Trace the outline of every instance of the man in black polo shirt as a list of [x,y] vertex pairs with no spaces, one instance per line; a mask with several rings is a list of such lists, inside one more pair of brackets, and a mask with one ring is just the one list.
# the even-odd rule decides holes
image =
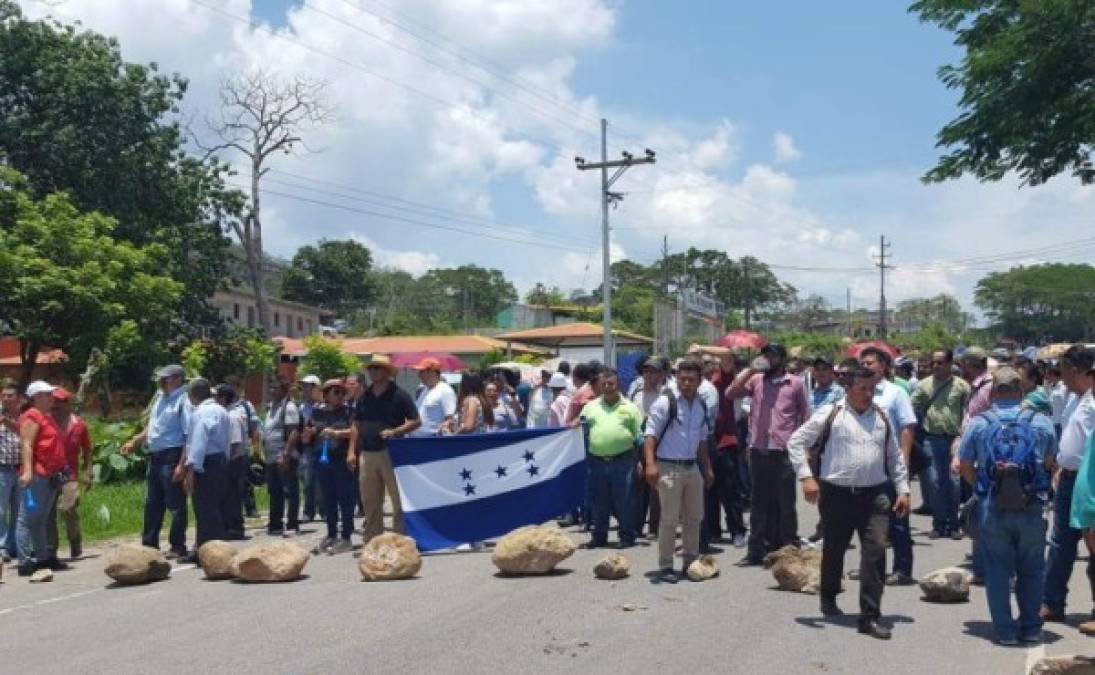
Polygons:
[[392,381],[396,369],[386,355],[375,355],[367,369],[372,384],[361,392],[355,408],[350,447],[347,457],[347,464],[353,470],[360,462],[359,481],[365,516],[363,534],[365,543],[383,532],[383,509],[385,493],[391,496],[393,512],[392,530],[399,533],[404,532],[402,508],[393,466],[387,448],[387,439],[407,435],[421,425],[417,408],[411,396]]

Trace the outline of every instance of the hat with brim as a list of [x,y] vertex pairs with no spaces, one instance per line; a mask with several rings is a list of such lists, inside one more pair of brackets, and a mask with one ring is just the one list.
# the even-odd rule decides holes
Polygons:
[[318,386],[322,383],[318,376],[314,375],[308,375],[304,377],[300,380],[301,384],[316,386]]
[[418,362],[414,367],[414,370],[421,371],[434,371],[440,373],[442,369],[442,364],[437,358],[427,357]]
[[325,393],[333,388],[337,387],[345,391],[346,387],[345,382],[341,379],[330,379],[323,383],[322,390]]
[[1021,392],[1021,379],[1019,374],[1016,370],[1009,366],[1001,366],[993,373],[992,382],[993,389],[996,391],[1002,391]]
[[171,377],[176,377],[183,378],[185,375],[185,369],[180,364],[171,364],[159,368],[155,373],[155,379],[160,380]]
[[367,366],[367,369],[378,368],[384,369],[390,374],[394,375],[397,371],[389,356],[384,354],[374,354],[370,362]]
[[55,391],[56,387],[42,380],[38,380],[32,382],[27,388],[25,393],[28,398],[31,398],[37,395],[44,394],[51,394]]

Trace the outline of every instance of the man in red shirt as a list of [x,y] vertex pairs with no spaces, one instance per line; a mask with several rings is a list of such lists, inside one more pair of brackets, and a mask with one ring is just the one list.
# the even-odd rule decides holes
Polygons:
[[[734,545],[739,548],[745,547],[747,530],[744,521],[744,511],[745,505],[740,484],[742,478],[739,474],[739,455],[745,451],[739,447],[737,432],[742,403],[738,400],[721,400],[715,424],[714,437],[713,469],[715,474],[715,484],[705,493],[705,525],[709,525],[712,535],[719,530],[719,505],[725,511],[728,534]],[[709,375],[709,380],[722,397],[739,372],[733,353],[719,356],[718,364]]]
[[30,576],[38,569],[46,568],[56,570],[68,568],[49,551],[47,520],[56,496],[56,486],[60,485],[66,475],[66,457],[60,431],[52,415],[54,386],[42,381],[35,381],[28,386],[26,395],[32,405],[20,416],[20,432],[22,452],[19,481],[21,505],[17,519],[17,536],[19,559],[18,572],[20,576]]
[[87,424],[71,411],[71,394],[63,388],[57,388],[53,393],[54,405],[52,415],[58,426],[64,445],[69,479],[61,486],[48,521],[48,532],[51,551],[56,555],[59,543],[57,519],[59,515],[64,521],[69,543],[71,560],[82,556],[82,541],[78,508],[80,490],[89,490],[91,486],[91,468],[92,444]]

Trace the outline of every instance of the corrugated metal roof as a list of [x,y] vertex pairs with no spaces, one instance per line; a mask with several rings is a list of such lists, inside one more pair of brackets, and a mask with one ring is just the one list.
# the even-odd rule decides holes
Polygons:
[[[454,354],[484,354],[493,350],[506,350],[506,342],[483,336],[454,335],[452,336],[391,336],[368,338],[329,338],[340,345],[344,352],[356,355],[368,355],[376,353],[391,354],[418,352],[442,352]],[[283,337],[275,337],[282,345],[284,354],[296,356],[305,354],[306,350],[302,340]],[[546,350],[535,346],[520,344],[511,344],[511,350],[516,353],[547,354]]]
[[[531,342],[548,341],[557,341],[580,338],[599,338],[604,334],[602,325],[585,322],[578,322],[500,334],[496,337],[501,340],[514,340]],[[618,338],[626,338],[638,342],[653,343],[652,338],[621,330],[613,330],[613,334]]]

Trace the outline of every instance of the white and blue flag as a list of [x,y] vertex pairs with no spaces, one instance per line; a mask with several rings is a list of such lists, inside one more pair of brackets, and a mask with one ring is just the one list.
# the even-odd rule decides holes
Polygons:
[[420,550],[429,551],[451,548],[461,544],[499,537],[520,526],[543,523],[581,506],[586,488],[586,462],[582,429],[556,429],[522,430],[487,434],[395,439],[389,440],[389,449],[399,487],[407,535],[415,539]]

